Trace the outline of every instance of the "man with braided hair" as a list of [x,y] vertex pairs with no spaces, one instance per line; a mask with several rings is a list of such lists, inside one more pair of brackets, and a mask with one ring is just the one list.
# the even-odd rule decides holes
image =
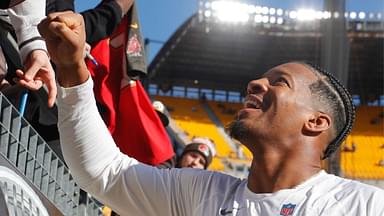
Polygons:
[[84,40],[85,42],[84,25],[81,15],[67,12],[49,15],[39,26],[41,34],[45,37],[50,55],[57,66],[58,80],[60,85],[58,101],[59,113],[59,127],[61,142],[65,159],[77,183],[84,189],[122,215],[148,216],[153,215],[205,215],[209,216],[218,215],[281,215],[285,216],[294,215],[384,215],[384,194],[383,190],[351,180],[344,179],[327,173],[321,169],[321,160],[333,153],[350,131],[354,120],[354,109],[347,91],[335,78],[307,64],[294,62],[279,65],[271,69],[260,78],[249,82],[244,107],[238,114],[237,120],[230,125],[230,134],[244,144],[254,155],[248,179],[241,179],[220,173],[197,169],[158,169],[141,163],[121,153],[114,143],[97,110],[92,89],[93,84],[83,60]]
[[324,153],[323,159],[327,158],[338,149],[342,142],[347,136],[351,132],[352,128],[355,118],[355,109],[352,102],[352,99],[349,93],[345,88],[333,75],[318,67],[302,63],[305,66],[315,74],[318,76],[318,80],[313,83],[309,86],[311,93],[314,97],[315,105],[318,110],[323,110],[329,113],[334,122],[333,123],[333,136],[335,137],[328,145]]

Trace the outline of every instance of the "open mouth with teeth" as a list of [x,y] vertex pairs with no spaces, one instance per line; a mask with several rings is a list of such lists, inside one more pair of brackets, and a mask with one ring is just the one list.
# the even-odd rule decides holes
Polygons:
[[262,109],[262,103],[261,99],[256,96],[252,95],[248,95],[245,100],[244,105],[245,108],[260,109]]
[[246,108],[261,109],[261,104],[259,103],[254,102],[256,101],[245,101],[244,106]]
[[263,100],[258,96],[256,95],[250,94],[246,96],[244,103],[244,109],[242,109],[238,112],[237,117],[238,120],[243,119],[248,117],[250,113],[255,112],[264,112],[265,110],[265,104],[263,104]]

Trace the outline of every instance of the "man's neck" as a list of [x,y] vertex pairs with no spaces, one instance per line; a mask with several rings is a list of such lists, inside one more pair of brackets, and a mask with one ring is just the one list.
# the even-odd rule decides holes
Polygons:
[[251,168],[250,173],[248,177],[248,187],[252,192],[257,193],[272,193],[284,189],[288,189],[293,188],[298,185],[302,183],[309,178],[317,173],[321,170],[320,159],[315,160],[309,155],[306,157],[294,157],[275,155],[263,155],[263,158],[257,156],[253,159]]

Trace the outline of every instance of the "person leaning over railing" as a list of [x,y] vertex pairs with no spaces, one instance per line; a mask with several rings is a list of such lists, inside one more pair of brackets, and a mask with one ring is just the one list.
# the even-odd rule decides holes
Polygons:
[[37,25],[45,16],[45,8],[46,0],[26,0],[18,4],[4,11],[0,11],[2,13],[6,12],[13,27],[16,35],[21,61],[25,68],[16,70],[16,73],[18,77],[22,78],[18,83],[23,86],[33,90],[39,89],[45,84],[48,90],[48,106],[53,107],[56,98],[57,90],[55,81],[55,76],[47,51],[44,39],[40,35],[37,29]]

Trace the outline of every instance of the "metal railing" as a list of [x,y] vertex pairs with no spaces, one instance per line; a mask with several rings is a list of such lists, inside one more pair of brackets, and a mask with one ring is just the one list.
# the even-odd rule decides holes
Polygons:
[[0,153],[12,164],[43,194],[65,215],[101,215],[100,207],[93,199],[86,196],[84,200],[80,202],[80,189],[74,180],[65,164],[32,127],[19,113],[11,104],[1,92],[0,94]]

